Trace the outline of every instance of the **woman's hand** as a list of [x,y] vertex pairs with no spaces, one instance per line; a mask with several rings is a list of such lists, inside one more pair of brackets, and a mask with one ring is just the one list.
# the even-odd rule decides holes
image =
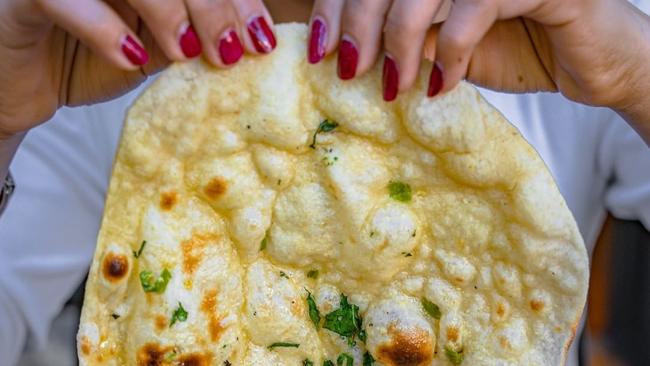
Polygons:
[[261,0],[0,0],[0,141],[16,140],[15,136],[48,119],[60,106],[85,104],[108,99],[132,89],[149,75],[172,60],[179,61],[202,55],[214,65],[225,67],[237,62],[245,50],[256,55],[272,52],[276,45],[271,19]]
[[[311,31],[308,48],[308,60],[314,64],[338,47],[338,74],[343,79],[350,79],[367,71],[382,52],[384,60],[383,96],[388,102],[414,83],[423,53],[436,62],[430,78],[429,97],[449,90],[464,78],[489,88],[505,91],[559,91],[569,98],[582,103],[610,107],[622,112],[650,94],[650,29],[648,17],[625,0],[457,0],[453,2],[440,0],[316,0],[310,23]],[[430,27],[435,16],[447,16],[442,25]]]

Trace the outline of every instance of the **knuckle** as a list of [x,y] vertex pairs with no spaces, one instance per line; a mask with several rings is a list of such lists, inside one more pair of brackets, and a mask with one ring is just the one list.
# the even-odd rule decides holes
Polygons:
[[450,48],[454,50],[461,51],[472,47],[472,41],[471,34],[467,32],[442,32],[439,37],[439,42],[445,45],[445,48]]
[[410,21],[404,17],[393,15],[392,13],[387,17],[384,28],[384,32],[390,36],[397,35],[399,39],[412,39],[416,37],[422,36],[427,29],[428,29],[427,25],[420,22],[414,21]]

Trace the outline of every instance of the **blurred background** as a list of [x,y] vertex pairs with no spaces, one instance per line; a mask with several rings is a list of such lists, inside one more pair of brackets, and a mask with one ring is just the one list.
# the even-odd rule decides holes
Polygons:
[[[576,339],[580,344],[582,366],[650,366],[650,233],[638,222],[620,220],[609,216],[605,223],[592,258],[592,273],[588,304],[587,326],[582,336],[578,335]],[[77,365],[75,338],[83,296],[84,282],[68,302],[54,324],[50,334],[48,348],[40,352],[26,351],[18,366]]]

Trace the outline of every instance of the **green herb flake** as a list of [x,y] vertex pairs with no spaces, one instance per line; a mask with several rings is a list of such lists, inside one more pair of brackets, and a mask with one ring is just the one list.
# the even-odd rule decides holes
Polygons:
[[458,351],[454,351],[454,350],[447,346],[446,346],[444,350],[446,356],[451,363],[455,365],[459,365],[462,363],[463,359],[463,350]]
[[411,257],[412,255],[412,253],[408,252],[402,252],[401,254],[405,257]]
[[324,119],[319,125],[313,136],[312,144],[308,146],[311,147],[309,148],[315,149],[316,142],[316,138],[319,133],[325,133],[330,132],[340,125],[336,122],[332,121],[328,119]]
[[370,353],[366,351],[363,356],[363,366],[372,366],[375,362],[375,360]]
[[308,295],[306,300],[308,305],[309,311],[309,316],[312,322],[318,331],[319,328],[321,317],[315,301],[311,293],[307,290],[306,290]]
[[115,320],[120,318],[120,315],[115,313],[112,313],[111,316],[114,320],[115,318]]
[[353,304],[349,304],[346,296],[341,293],[340,307],[326,315],[323,328],[327,329],[344,337],[348,338],[348,344],[351,346],[355,345],[354,338],[361,330],[361,319],[358,313],[359,307]]
[[337,361],[337,366],[353,366],[354,360],[352,356],[350,354],[346,353],[342,353],[338,356]]
[[290,279],[290,278],[285,272],[281,271],[279,273],[280,277],[288,279]]
[[174,311],[171,319],[170,326],[170,327],[174,325],[177,322],[183,322],[187,320],[188,313],[187,312],[183,307],[181,303],[179,302],[177,307]]
[[314,269],[308,271],[307,276],[308,278],[317,279],[319,275],[319,271]]
[[165,290],[169,281],[172,277],[168,269],[164,268],[159,277],[154,279],[153,273],[148,270],[141,271],[139,275],[141,284],[144,291],[147,292],[163,293]]
[[141,255],[146,245],[146,240],[143,240],[140,247],[136,253],[136,251],[132,251],[135,258],[139,258]]
[[268,233],[267,233],[262,240],[260,246],[260,251],[264,251],[266,249],[268,242]]
[[174,351],[170,351],[164,355],[164,361],[166,362],[170,362],[174,360],[177,356],[177,353]]
[[314,364],[311,360],[307,359],[304,359],[302,365],[305,366],[314,366]]
[[389,195],[394,200],[406,203],[411,201],[412,195],[411,188],[408,184],[398,181],[391,181],[388,185]]
[[230,360],[225,360],[223,364],[225,366],[232,366],[232,364],[228,361]]
[[423,297],[421,300],[422,305],[427,314],[434,318],[439,320],[441,317],[441,312],[438,306],[434,303],[428,300],[427,298]]
[[267,347],[270,350],[274,350],[272,349],[280,347],[289,348],[299,348],[300,345],[298,343],[282,342],[276,342]]
[[324,361],[322,366],[334,366],[334,363],[330,360],[326,360]]

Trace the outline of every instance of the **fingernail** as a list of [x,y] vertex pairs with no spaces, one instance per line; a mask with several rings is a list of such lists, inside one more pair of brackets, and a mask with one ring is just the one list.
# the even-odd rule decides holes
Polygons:
[[186,28],[180,37],[179,41],[181,49],[184,55],[188,58],[193,58],[201,54],[202,49],[200,41],[192,25],[191,24],[186,26]]
[[392,101],[396,98],[398,91],[399,79],[399,75],[396,63],[390,56],[386,55],[384,59],[383,72],[383,96],[384,100],[388,102]]
[[145,49],[133,39],[130,35],[126,35],[122,42],[121,48],[123,53],[129,60],[133,64],[139,66],[146,64],[148,62],[149,56]]
[[270,53],[276,46],[276,40],[273,33],[270,28],[266,20],[263,16],[259,16],[249,21],[247,29],[252,40],[255,48],[258,52],[263,53]]
[[340,79],[344,80],[348,80],[354,78],[358,62],[359,53],[355,45],[350,41],[346,39],[343,39],[340,44],[339,48],[338,59],[338,75]]
[[429,85],[427,93],[428,97],[433,97],[437,95],[443,87],[444,83],[442,71],[438,64],[439,63],[435,63],[430,76]]
[[231,30],[231,31],[226,32],[219,42],[218,48],[222,61],[226,65],[230,65],[235,63],[242,57],[243,53],[243,48],[239,38],[235,31]]
[[308,56],[308,60],[310,64],[315,64],[322,60],[325,54],[325,51],[327,39],[327,29],[325,23],[321,20],[317,18],[312,23],[311,34],[309,43]]

